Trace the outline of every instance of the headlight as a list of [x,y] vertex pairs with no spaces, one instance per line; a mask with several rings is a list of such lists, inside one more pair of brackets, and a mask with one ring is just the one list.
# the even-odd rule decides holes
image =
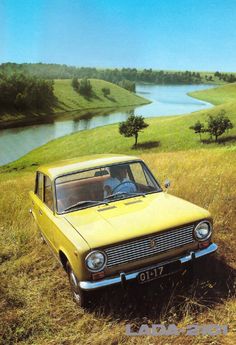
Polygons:
[[103,269],[106,263],[106,257],[104,253],[99,251],[94,251],[90,253],[89,253],[86,258],[85,261],[87,266],[89,270],[95,272],[99,271]]
[[211,236],[212,232],[212,227],[210,223],[206,221],[202,221],[195,227],[194,232],[195,238],[199,241],[204,241],[208,239]]

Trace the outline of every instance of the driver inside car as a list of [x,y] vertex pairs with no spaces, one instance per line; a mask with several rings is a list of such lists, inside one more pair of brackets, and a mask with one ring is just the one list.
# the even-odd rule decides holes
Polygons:
[[125,166],[111,166],[110,169],[110,178],[104,182],[104,197],[117,193],[123,193],[121,192],[128,193],[133,193],[137,191],[137,189],[134,183],[128,177],[127,171],[127,167]]

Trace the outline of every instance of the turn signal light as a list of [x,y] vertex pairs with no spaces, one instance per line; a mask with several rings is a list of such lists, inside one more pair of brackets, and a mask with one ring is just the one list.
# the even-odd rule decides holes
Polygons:
[[208,241],[200,242],[199,244],[199,248],[205,248],[209,246],[210,242],[209,239]]

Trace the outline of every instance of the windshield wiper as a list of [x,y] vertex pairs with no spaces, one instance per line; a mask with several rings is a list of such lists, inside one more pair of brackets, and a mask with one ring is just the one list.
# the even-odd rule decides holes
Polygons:
[[145,193],[141,192],[136,192],[138,193],[132,192],[119,192],[112,194],[106,197],[104,200],[116,198],[118,196],[141,196],[145,197],[146,195]]
[[83,200],[85,201],[80,201],[70,206],[65,209],[64,210],[63,212],[67,211],[82,205],[82,206],[91,205],[89,204],[93,205],[108,204],[106,201],[101,201],[87,200]]

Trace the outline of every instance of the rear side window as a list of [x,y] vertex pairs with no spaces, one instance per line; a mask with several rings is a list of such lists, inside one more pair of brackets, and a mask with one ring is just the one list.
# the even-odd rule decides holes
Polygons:
[[39,172],[37,172],[36,181],[35,189],[35,193],[42,201],[43,199],[43,174]]
[[48,176],[44,176],[44,201],[47,206],[52,210],[53,210],[53,198],[52,185],[51,181]]

